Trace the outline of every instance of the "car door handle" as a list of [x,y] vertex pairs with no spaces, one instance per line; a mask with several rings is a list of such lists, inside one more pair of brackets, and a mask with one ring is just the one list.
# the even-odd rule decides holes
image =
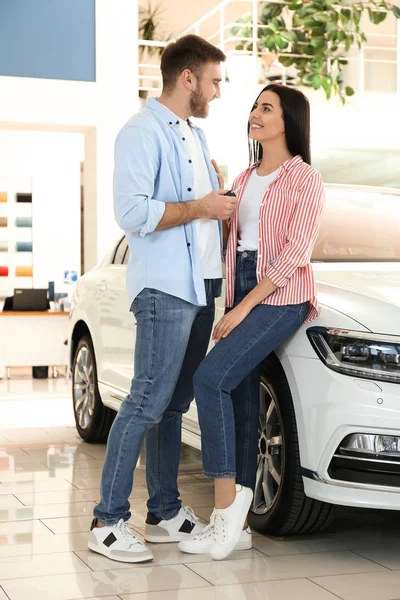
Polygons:
[[106,291],[107,289],[107,284],[105,280],[101,280],[101,281],[96,282],[96,287],[101,291]]

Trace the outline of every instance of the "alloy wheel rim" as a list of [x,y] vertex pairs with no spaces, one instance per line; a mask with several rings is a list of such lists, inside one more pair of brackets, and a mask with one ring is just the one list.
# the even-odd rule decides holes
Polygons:
[[281,416],[278,407],[276,395],[272,387],[267,381],[263,380],[260,384],[259,425],[258,438],[258,448],[257,469],[255,489],[252,510],[256,514],[266,514],[274,505],[278,496],[281,485],[283,469],[284,453]]
[[80,428],[87,429],[90,425],[93,414],[95,398],[95,388],[93,368],[93,361],[91,353],[87,346],[82,346],[79,350],[75,361],[74,368],[73,393],[75,414]]

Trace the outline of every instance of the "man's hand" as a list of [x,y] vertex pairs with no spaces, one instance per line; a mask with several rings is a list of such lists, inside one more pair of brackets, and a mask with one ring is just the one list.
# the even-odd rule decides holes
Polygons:
[[213,333],[212,337],[215,342],[217,342],[222,338],[227,337],[231,331],[239,325],[249,314],[250,310],[244,303],[241,303],[238,305],[226,314],[225,314],[215,327]]
[[225,220],[229,218],[235,210],[237,203],[237,197],[225,196],[228,190],[213,190],[200,201],[203,209],[207,218],[219,220]]
[[224,189],[224,179],[222,174],[215,160],[211,160],[212,163],[217,175],[219,186],[220,189]]

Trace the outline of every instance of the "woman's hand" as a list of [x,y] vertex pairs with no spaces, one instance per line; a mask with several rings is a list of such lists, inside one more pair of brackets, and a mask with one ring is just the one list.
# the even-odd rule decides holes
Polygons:
[[215,327],[213,333],[212,339],[217,342],[221,339],[227,337],[231,331],[235,328],[246,318],[249,313],[251,309],[249,308],[242,302],[222,317],[222,318]]
[[224,179],[222,174],[215,160],[211,160],[212,163],[217,175],[219,186],[220,189],[224,189]]

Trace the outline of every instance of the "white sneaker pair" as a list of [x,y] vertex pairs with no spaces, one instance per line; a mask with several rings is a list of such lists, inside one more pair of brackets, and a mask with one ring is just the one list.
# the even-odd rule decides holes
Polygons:
[[243,529],[253,497],[252,489],[236,485],[236,496],[234,501],[227,509],[214,509],[209,524],[199,534],[195,535],[191,538],[179,543],[179,549],[184,552],[188,553],[197,554],[209,553],[214,560],[222,560],[228,556],[233,550],[239,550],[250,549],[252,545],[251,529]]
[[[97,519],[93,519],[88,542],[88,548],[113,560],[122,562],[135,563],[147,562],[153,560],[153,554],[135,535],[126,521],[122,519],[116,524],[109,526],[97,527]],[[178,514],[171,520],[159,520],[149,513],[146,520],[144,540],[155,543],[179,542],[199,533],[203,530],[204,526],[190,507],[182,506]]]

